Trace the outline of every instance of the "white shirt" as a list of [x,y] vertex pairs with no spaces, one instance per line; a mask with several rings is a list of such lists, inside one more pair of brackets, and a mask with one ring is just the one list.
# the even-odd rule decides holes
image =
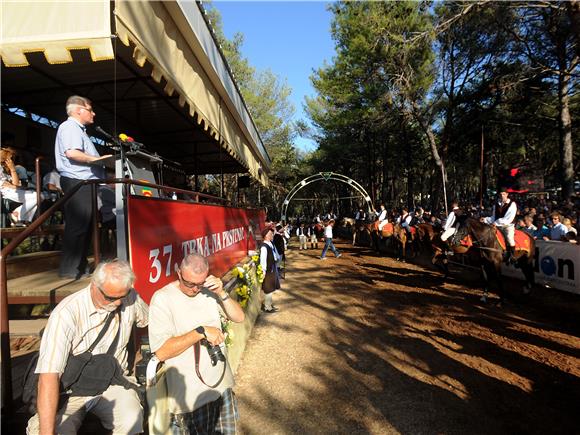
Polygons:
[[[220,307],[217,296],[205,288],[195,296],[189,297],[182,292],[174,281],[153,294],[150,306],[150,317],[149,334],[151,350],[155,352],[170,338],[183,335],[200,326],[211,326],[221,330]],[[210,402],[218,399],[225,389],[230,388],[234,385],[233,376],[228,364],[224,379],[216,388],[212,389],[202,383],[196,373],[194,349],[193,345],[180,354],[164,361],[167,368],[166,376],[169,402],[169,411],[174,414],[191,412]],[[217,381],[223,369],[222,362],[213,367],[206,346],[200,345],[200,355],[199,366],[200,372],[205,382],[211,385]]]
[[302,229],[302,235],[306,236],[308,236],[310,233],[310,228],[308,227],[302,227],[304,228],[298,227],[296,231],[296,235],[299,236],[301,235],[300,233]]
[[397,223],[400,224],[401,224],[405,223],[410,224],[412,218],[411,214],[407,214],[404,218],[401,216],[397,219]]
[[[99,334],[109,314],[105,309],[96,308],[91,297],[89,286],[63,299],[56,307],[51,314],[43,334],[36,373],[63,373],[70,353],[77,355],[88,350]],[[145,327],[148,323],[148,309],[147,305],[136,292],[132,291],[123,301],[122,305],[120,334],[114,355],[125,371],[127,367],[127,344],[132,333],[132,329],[134,322],[139,327]],[[93,350],[93,354],[102,354],[106,353],[116,334],[119,326],[117,314],[109,326],[108,331]]]
[[512,201],[508,197],[508,201],[510,204],[504,216],[496,220],[495,217],[495,212],[497,205],[494,205],[492,212],[492,216],[485,218],[485,222],[489,224],[493,224],[497,226],[513,225],[513,221],[514,221],[517,214],[517,207],[516,203]]
[[443,230],[446,230],[450,228],[454,224],[456,220],[456,216],[454,211],[460,209],[457,207],[455,207],[449,214],[444,225]]
[[387,211],[386,209],[382,209],[378,217],[378,220],[382,222],[383,221],[387,220]]
[[55,169],[45,175],[42,180],[42,185],[43,189],[48,190],[48,184],[52,184],[54,185],[59,189],[61,189],[60,182],[60,176],[56,170],[57,169]]
[[332,225],[327,225],[325,228],[325,238],[332,239],[333,236],[333,232]]
[[264,273],[267,269],[267,248],[263,245],[268,245],[272,249],[274,258],[274,260],[276,263],[280,260],[280,256],[272,242],[268,241],[264,241],[260,249],[260,264]]

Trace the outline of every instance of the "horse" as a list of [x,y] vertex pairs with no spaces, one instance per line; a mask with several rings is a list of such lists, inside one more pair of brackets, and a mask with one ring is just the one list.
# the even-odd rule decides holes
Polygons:
[[359,232],[362,232],[370,237],[371,246],[375,251],[380,252],[381,250],[381,242],[385,241],[385,246],[393,235],[393,224],[387,222],[379,232],[379,221],[375,220],[374,222],[367,222],[363,223],[359,229]]
[[371,247],[373,246],[372,229],[373,223],[362,221],[358,221],[353,218],[346,217],[341,220],[341,224],[346,228],[350,228],[352,235],[352,244],[354,247],[358,243],[360,244],[361,235],[365,235],[370,241]]
[[402,255],[403,259],[406,259],[406,250],[408,245],[411,251],[411,258],[415,258],[417,251],[414,245],[415,242],[416,228],[412,226],[409,232],[403,227],[399,224],[395,224],[393,230],[393,236],[395,240],[399,242],[402,251]]
[[415,249],[419,252],[423,251],[423,249],[427,249],[431,248],[436,240],[440,238],[440,231],[436,229],[433,225],[426,223],[422,223],[417,225],[416,226],[416,232],[415,245],[416,243]]
[[[497,306],[501,307],[505,299],[505,292],[502,278],[501,269],[505,248],[501,245],[507,243],[505,237],[499,234],[495,226],[483,223],[476,219],[469,217],[459,226],[456,237],[463,241],[461,246],[453,246],[453,252],[464,253],[471,251],[478,253],[481,260],[481,268],[484,280],[484,293],[481,300],[486,303],[491,280],[495,279],[497,283],[499,300]],[[516,266],[522,270],[526,282],[522,293],[527,296],[531,291],[535,280],[533,266],[535,251],[535,240],[527,233],[516,229],[516,246],[514,254]]]

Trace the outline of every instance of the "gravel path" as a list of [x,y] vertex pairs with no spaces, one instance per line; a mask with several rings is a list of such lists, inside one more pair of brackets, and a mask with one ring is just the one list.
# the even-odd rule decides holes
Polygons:
[[386,257],[377,257],[365,250],[337,244],[345,255],[340,259],[318,260],[320,252],[289,250],[286,279],[282,281],[282,290],[275,293],[274,302],[281,310],[275,314],[264,314],[259,318],[238,370],[236,391],[240,407],[243,434],[343,433],[348,434],[443,434],[579,433],[576,407],[580,400],[580,335],[577,321],[580,297],[559,292],[538,296],[524,305],[506,304],[503,310],[480,304],[478,291],[458,281],[443,283],[437,273],[415,265],[400,263]]

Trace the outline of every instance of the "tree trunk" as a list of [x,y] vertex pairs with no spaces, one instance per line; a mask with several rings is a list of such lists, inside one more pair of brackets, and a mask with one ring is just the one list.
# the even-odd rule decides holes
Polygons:
[[573,24],[572,28],[575,34],[576,43],[575,45],[576,51],[576,55],[580,57],[580,0],[570,0],[566,3],[568,14],[570,19]]
[[[566,58],[566,50],[565,46],[560,46],[559,53],[560,73],[558,77],[559,117],[559,143],[562,190],[562,198],[566,200],[570,199],[574,192],[573,148],[572,139],[572,123],[569,105],[569,88],[570,76],[568,73]],[[574,64],[579,58],[574,55],[571,64]]]

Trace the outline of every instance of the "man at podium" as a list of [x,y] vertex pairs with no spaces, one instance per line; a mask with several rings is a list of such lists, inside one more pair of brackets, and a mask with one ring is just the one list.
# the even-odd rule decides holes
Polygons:
[[[66,195],[78,184],[85,180],[106,178],[103,166],[98,164],[111,155],[101,157],[86,132],[86,127],[94,122],[95,113],[90,100],[80,96],[72,96],[67,99],[66,108],[68,119],[61,124],[58,129],[55,142],[55,157],[56,167],[61,177],[61,188]],[[91,186],[87,185],[80,188],[64,206],[65,218],[65,225],[63,241],[63,248],[60,265],[59,276],[65,278],[78,279],[88,274],[88,266],[87,257],[92,235],[91,227],[92,215]]]

